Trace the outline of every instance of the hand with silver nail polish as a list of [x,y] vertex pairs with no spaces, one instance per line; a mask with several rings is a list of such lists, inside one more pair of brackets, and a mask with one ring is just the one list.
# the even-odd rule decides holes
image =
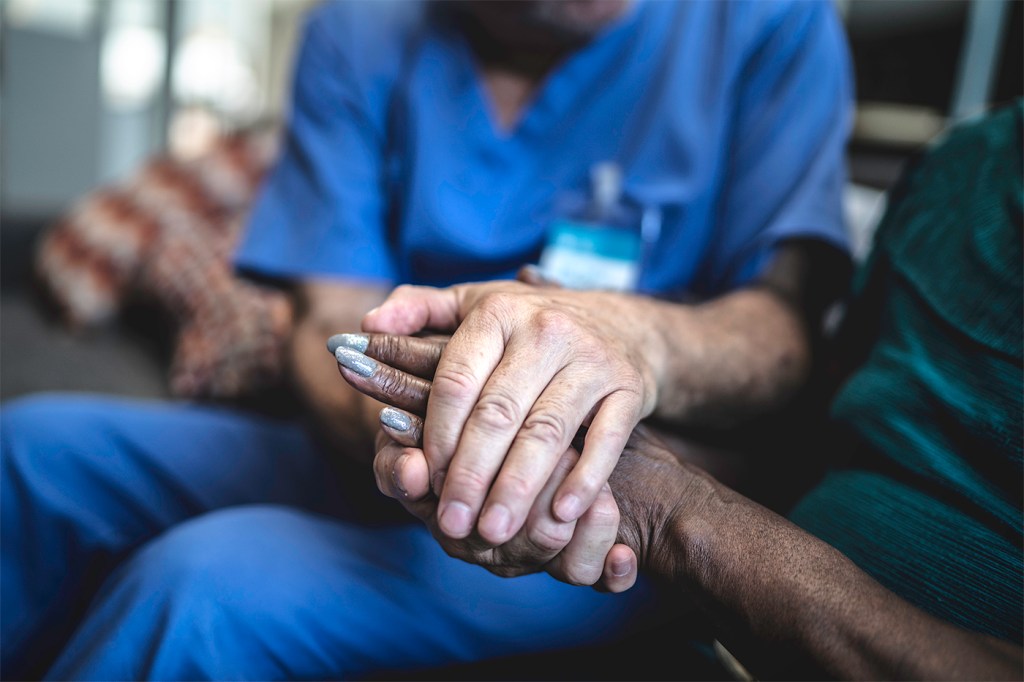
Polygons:
[[440,498],[440,528],[450,538],[465,538],[476,532],[492,544],[502,544],[521,530],[538,496],[580,426],[590,427],[580,462],[562,482],[552,501],[552,515],[566,523],[580,518],[594,502],[607,481],[633,427],[654,409],[657,371],[645,353],[646,327],[633,319],[639,304],[633,299],[606,292],[569,291],[545,285],[527,272],[523,277],[538,283],[498,282],[449,288],[399,287],[384,304],[364,317],[363,329],[400,334],[418,332],[423,328],[454,330],[438,361],[424,426],[424,447],[434,491]]
[[551,514],[552,496],[579,460],[576,450],[568,448],[530,511],[526,523],[513,537],[497,546],[476,534],[454,540],[439,530],[436,498],[430,490],[428,467],[422,449],[423,418],[430,390],[430,377],[447,340],[350,334],[333,336],[328,345],[338,359],[343,377],[355,388],[389,405],[380,412],[381,432],[374,464],[376,481],[383,493],[400,501],[408,511],[423,521],[449,554],[487,568],[498,575],[511,576],[546,570],[561,581],[583,585],[596,584],[608,591],[622,591],[631,587],[637,577],[635,554],[627,547],[615,544],[618,527],[618,510],[610,489],[606,485],[593,505],[578,521],[563,522]]

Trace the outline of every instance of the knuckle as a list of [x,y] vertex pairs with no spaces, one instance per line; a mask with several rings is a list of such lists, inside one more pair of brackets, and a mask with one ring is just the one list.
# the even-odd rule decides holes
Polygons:
[[576,324],[572,317],[564,311],[554,308],[545,308],[536,313],[534,320],[534,326],[543,341],[562,341],[576,330]]
[[471,368],[463,363],[447,361],[439,366],[433,380],[432,395],[445,395],[457,400],[470,400],[474,398],[478,389],[478,382]]
[[451,487],[451,489],[461,492],[460,499],[464,499],[466,493],[470,493],[473,497],[482,497],[491,484],[491,474],[474,468],[461,466],[453,466],[449,471],[445,480],[445,488]]
[[533,484],[520,473],[512,471],[503,471],[500,476],[497,484],[501,489],[501,494],[503,498],[513,501],[528,500],[532,499],[536,492]]
[[617,381],[627,388],[631,386],[638,385],[641,380],[640,372],[630,363],[617,358],[615,362],[616,368],[615,376]]
[[569,543],[572,537],[572,524],[555,524],[544,523],[527,526],[527,538],[531,545],[538,549],[542,553],[550,554],[559,552]]
[[601,576],[601,569],[590,564],[578,561],[568,561],[563,567],[563,579],[568,583],[579,586],[587,586],[595,584]]
[[480,299],[475,311],[477,315],[499,327],[503,326],[503,321],[507,321],[514,314],[517,298],[514,294],[502,291],[495,291],[484,294]]
[[558,414],[550,411],[538,411],[530,414],[523,423],[521,431],[521,436],[529,440],[551,447],[561,446],[568,437],[570,429],[564,418]]
[[629,394],[631,398],[638,402],[643,394],[644,391],[645,381],[640,372],[634,367],[630,366],[627,374],[623,379],[624,388]]
[[403,392],[407,386],[408,382],[407,378],[397,372],[391,371],[379,371],[376,376],[378,389],[386,396],[394,396]]
[[614,357],[610,355],[603,361],[615,369],[609,374],[612,378],[614,392],[621,398],[636,406],[640,403],[644,394],[646,382],[644,374],[637,367],[634,363],[619,357]]
[[496,391],[490,391],[481,396],[474,410],[474,420],[491,431],[505,431],[516,429],[521,424],[521,413],[519,405],[510,395]]
[[492,291],[485,294],[481,297],[479,305],[481,308],[490,309],[505,310],[511,306],[516,297],[511,293],[503,291]]
[[590,508],[588,512],[589,522],[596,526],[607,527],[617,527],[620,521],[620,512],[614,499],[610,496],[599,495]]
[[[631,402],[628,411],[616,409],[614,414],[615,418],[603,420],[600,426],[599,436],[602,441],[625,445],[633,432],[640,415],[638,402]],[[612,455],[617,456],[619,452]],[[595,435],[599,434],[595,431]]]
[[388,335],[379,335],[374,340],[374,349],[378,355],[378,359],[385,361],[391,361],[401,356],[404,351],[404,341],[403,337]]
[[[605,440],[625,445],[632,430],[631,425],[623,423],[614,423],[605,425],[602,431],[602,436]],[[620,453],[614,453],[617,455]]]
[[603,497],[599,495],[603,482],[599,479],[588,473],[572,482],[572,486],[579,497],[586,499],[594,500],[591,506],[595,507],[603,502]]

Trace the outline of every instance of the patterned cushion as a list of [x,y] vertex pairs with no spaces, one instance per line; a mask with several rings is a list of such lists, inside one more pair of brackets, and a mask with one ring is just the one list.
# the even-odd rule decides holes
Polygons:
[[153,305],[173,322],[178,332],[169,377],[172,393],[182,397],[234,398],[249,396],[278,383],[283,376],[285,347],[292,323],[291,305],[284,293],[240,279],[233,272],[229,258],[257,188],[276,151],[277,131],[262,127],[223,137],[202,157],[184,163],[166,156],[155,158],[121,186],[99,190],[84,199],[45,233],[37,251],[36,270],[44,287],[58,305],[68,325],[78,330],[111,322],[128,299]]

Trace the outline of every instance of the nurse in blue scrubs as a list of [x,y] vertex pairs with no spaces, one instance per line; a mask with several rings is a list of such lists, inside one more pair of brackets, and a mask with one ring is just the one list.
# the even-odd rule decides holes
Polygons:
[[[512,277],[519,266],[537,261],[575,197],[588,195],[593,168],[611,162],[621,177],[619,202],[657,220],[657,230],[644,230],[634,295],[693,307],[755,301],[737,329],[770,356],[773,336],[759,340],[751,322],[789,313],[755,303],[768,273],[786,271],[787,255],[808,245],[844,264],[845,240],[841,212],[844,149],[850,113],[850,76],[841,25],[827,2],[579,2],[544,3],[325,3],[310,14],[301,43],[283,153],[261,192],[236,260],[243,271],[283,281],[295,292],[297,319],[290,359],[303,417],[282,421],[222,407],[132,402],[95,397],[43,396],[11,403],[2,410],[2,666],[8,679],[45,674],[55,678],[358,678],[384,669],[409,669],[612,641],[661,617],[656,591],[645,582],[618,596],[564,584],[542,573],[507,580],[447,556],[426,530],[375,498],[371,474],[339,461],[369,462],[379,406],[344,386],[322,344],[334,331],[357,330],[364,315],[401,283],[435,286]],[[824,281],[793,278],[801,290],[828,290]]]

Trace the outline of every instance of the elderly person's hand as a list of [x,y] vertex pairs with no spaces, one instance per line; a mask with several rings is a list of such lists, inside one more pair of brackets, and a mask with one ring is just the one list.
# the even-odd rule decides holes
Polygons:
[[503,544],[520,530],[555,468],[582,425],[589,426],[579,462],[553,493],[552,515],[562,522],[572,522],[588,510],[606,483],[634,426],[653,411],[658,391],[660,342],[636,316],[636,298],[601,292],[581,292],[534,286],[518,282],[496,282],[439,289],[399,286],[384,304],[364,317],[364,330],[407,335],[429,329],[453,332],[445,352],[439,357],[425,421],[423,448],[434,492],[439,495],[438,528],[450,538],[466,538],[475,532],[492,544]]
[[383,409],[373,470],[381,492],[400,501],[406,509],[425,523],[450,555],[484,566],[498,575],[511,576],[544,570],[563,581],[584,586],[599,583],[599,587],[616,592],[630,588],[635,581],[637,572],[635,554],[627,547],[614,544],[619,527],[618,509],[607,484],[600,490],[594,503],[578,520],[565,522],[551,515],[552,497],[578,462],[579,456],[573,447],[566,448],[529,511],[524,526],[510,539],[496,546],[474,533],[456,540],[439,531],[437,520],[438,501],[430,488],[427,461],[420,447],[430,380],[446,340],[374,335],[337,335],[328,344],[337,353],[342,376],[359,391],[393,406]]

